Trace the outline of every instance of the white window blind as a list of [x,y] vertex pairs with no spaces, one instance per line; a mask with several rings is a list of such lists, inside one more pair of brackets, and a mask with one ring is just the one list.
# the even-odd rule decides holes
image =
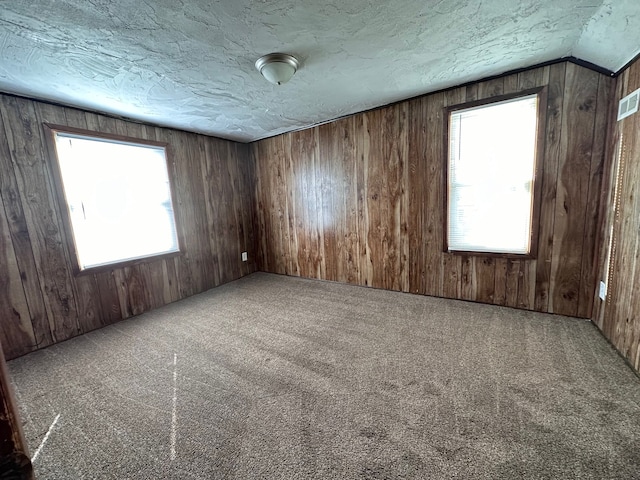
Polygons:
[[178,251],[178,242],[164,148],[142,144],[134,144],[55,131],[56,150],[80,269],[93,267]]
[[535,173],[538,99],[537,94],[476,107],[452,111],[450,115],[448,181],[448,251],[525,254],[530,253],[533,203],[533,184]]

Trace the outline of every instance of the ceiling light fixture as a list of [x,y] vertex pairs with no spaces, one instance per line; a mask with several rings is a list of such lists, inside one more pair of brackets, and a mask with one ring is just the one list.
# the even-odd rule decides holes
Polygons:
[[300,65],[299,61],[292,55],[280,53],[271,53],[261,57],[256,61],[255,65],[258,71],[271,83],[277,85],[281,85],[288,82],[296,72]]

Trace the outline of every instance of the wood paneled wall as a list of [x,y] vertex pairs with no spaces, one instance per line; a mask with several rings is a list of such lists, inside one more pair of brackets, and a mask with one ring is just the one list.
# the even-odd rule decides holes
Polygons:
[[[571,63],[565,62],[417,98],[385,108],[359,114],[314,128],[266,139],[252,145],[256,171],[256,217],[258,265],[260,270],[439,296],[591,318],[595,280],[596,234],[604,155],[605,134],[613,79]],[[454,255],[443,252],[444,200],[443,178],[445,163],[443,110],[446,106],[537,87],[548,86],[548,104],[545,134],[542,181],[542,201],[537,260],[511,260],[477,256]]]
[[[8,359],[197,293],[253,272],[256,267],[251,253],[254,243],[252,222],[253,188],[248,146],[200,135],[142,125],[82,111],[2,94],[0,100],[0,301],[2,344]],[[43,122],[160,141],[168,143],[173,167],[170,173],[177,198],[176,211],[182,221],[183,254],[167,260],[157,260],[93,275],[73,276],[59,205],[54,191],[43,126]],[[241,251],[249,251],[249,262],[241,262]]]
[[612,343],[636,370],[640,372],[640,297],[638,290],[640,277],[640,113],[634,114],[616,123],[617,109],[619,100],[640,87],[640,60],[635,62],[618,77],[612,105],[611,134],[606,147],[611,160],[606,171],[605,187],[602,204],[602,217],[607,220],[602,224],[599,270],[598,280],[604,280],[608,285],[606,298],[604,302],[596,295],[593,320]]

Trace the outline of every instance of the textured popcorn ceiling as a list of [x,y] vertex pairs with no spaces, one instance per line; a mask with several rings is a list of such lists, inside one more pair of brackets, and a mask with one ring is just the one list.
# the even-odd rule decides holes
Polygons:
[[[310,125],[446,87],[546,61],[572,55],[615,71],[629,61],[640,50],[640,0],[439,0],[329,0],[219,0],[88,0],[9,0],[0,6],[0,90],[115,114],[162,125],[244,141],[250,141]],[[257,57],[276,50],[297,55],[303,66],[288,84],[278,87],[270,84],[253,68]]]

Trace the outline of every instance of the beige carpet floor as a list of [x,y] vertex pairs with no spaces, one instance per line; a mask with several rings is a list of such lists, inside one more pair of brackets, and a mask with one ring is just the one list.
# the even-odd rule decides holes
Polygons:
[[262,273],[257,273],[213,290],[9,362],[27,437],[39,479],[640,479],[640,380],[589,322],[571,318]]

